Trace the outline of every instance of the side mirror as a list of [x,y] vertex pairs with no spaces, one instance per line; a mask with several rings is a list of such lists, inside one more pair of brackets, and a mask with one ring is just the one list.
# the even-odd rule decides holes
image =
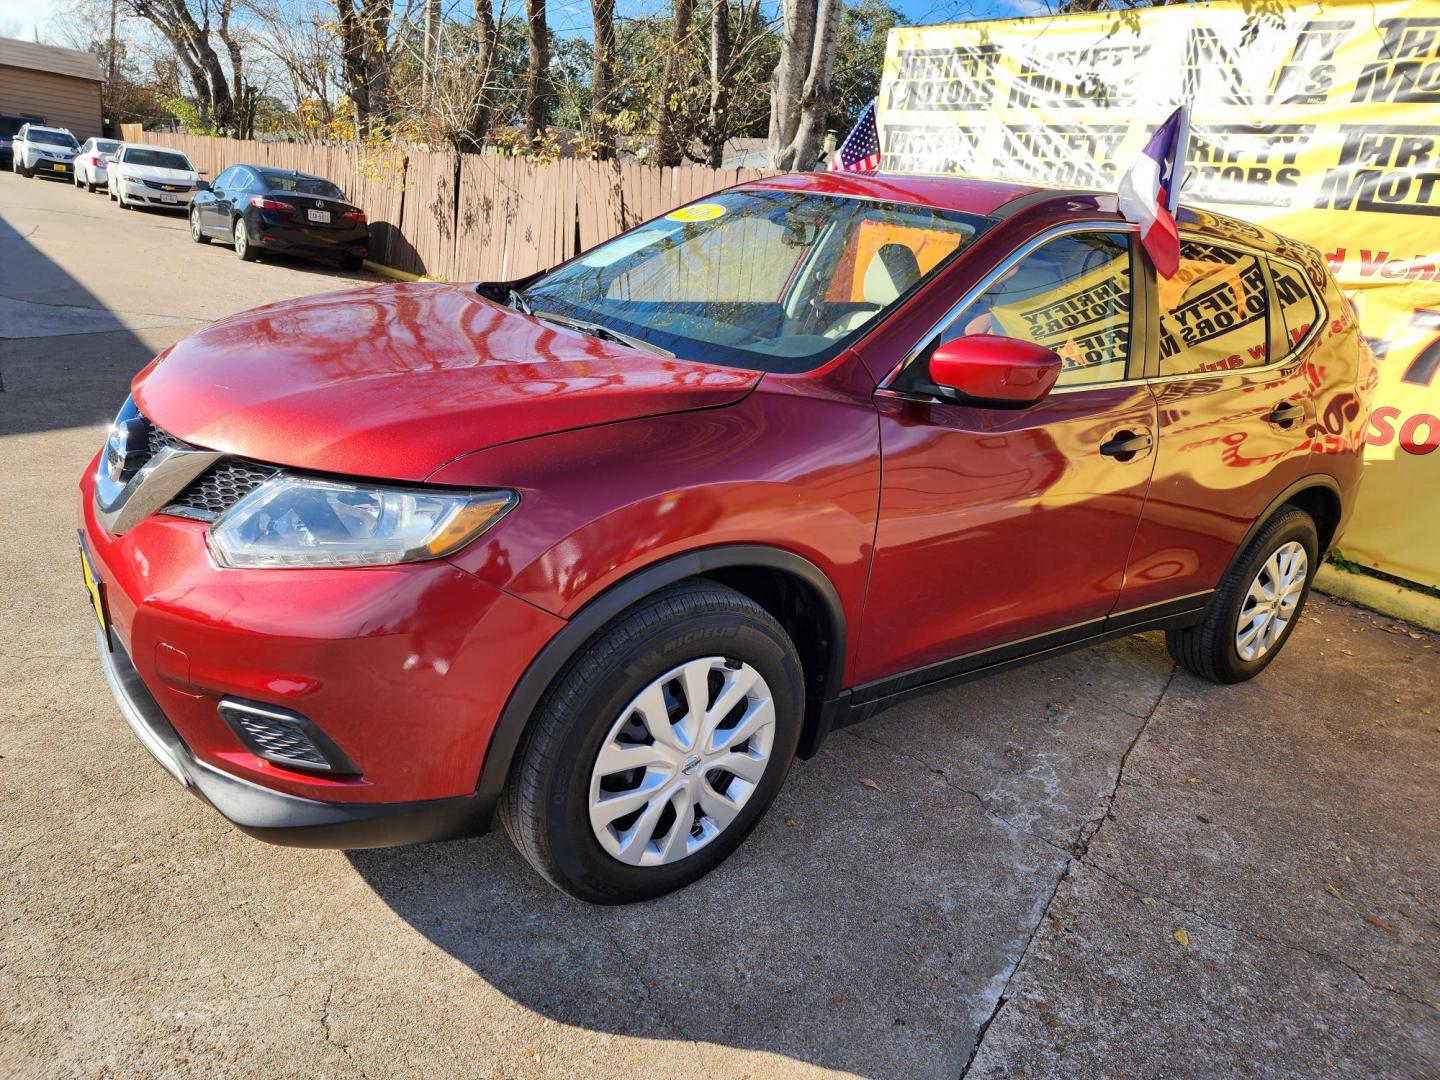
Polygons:
[[196,191],[211,191],[211,184],[206,180],[200,179],[196,181],[194,186]]
[[941,389],[950,391],[961,400],[990,407],[1021,408],[1037,403],[1051,391],[1062,367],[1061,358],[1052,350],[1024,340],[994,335],[983,334],[956,338],[938,347],[932,355],[929,366],[931,378]]

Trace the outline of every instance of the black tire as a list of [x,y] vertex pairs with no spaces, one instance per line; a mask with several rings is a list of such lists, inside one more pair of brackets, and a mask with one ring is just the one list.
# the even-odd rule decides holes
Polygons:
[[352,255],[346,255],[341,258],[340,265],[341,269],[347,272],[355,272],[362,268],[364,260],[362,256]]
[[[759,605],[729,588],[702,579],[670,587],[638,603],[601,630],[561,671],[542,700],[522,738],[499,809],[503,825],[518,850],[543,877],[572,896],[599,904],[619,904],[655,898],[691,883],[722,863],[745,838],[780,791],[794,757],[804,713],[803,673],[794,645],[779,624]],[[591,771],[610,728],[642,689],[685,661],[716,655],[750,664],[764,678],[775,704],[776,725],[769,763],[752,793],[729,825],[698,851],[667,864],[641,867],[624,864],[603,849],[588,820]]]
[[244,262],[254,262],[258,259],[259,253],[258,248],[248,241],[248,232],[245,226],[243,217],[236,217],[232,226],[232,238],[233,246],[237,256]]
[[193,242],[200,244],[211,244],[211,238],[200,230],[198,211],[191,209],[189,216],[190,234]]
[[[1224,684],[1238,683],[1255,677],[1277,657],[1301,619],[1319,561],[1319,543],[1314,521],[1304,510],[1286,506],[1261,528],[1222,580],[1202,622],[1192,627],[1166,631],[1166,645],[1174,661],[1186,670],[1209,681]],[[1249,661],[1241,657],[1236,641],[1238,625],[1251,586],[1265,563],[1280,547],[1293,541],[1303,546],[1307,561],[1304,584],[1296,605],[1279,637],[1263,654]]]

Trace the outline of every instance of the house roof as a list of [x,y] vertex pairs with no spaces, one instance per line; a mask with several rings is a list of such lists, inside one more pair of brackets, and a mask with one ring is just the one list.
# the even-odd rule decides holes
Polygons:
[[0,37],[0,65],[41,71],[103,83],[104,77],[97,58],[91,53],[8,38]]

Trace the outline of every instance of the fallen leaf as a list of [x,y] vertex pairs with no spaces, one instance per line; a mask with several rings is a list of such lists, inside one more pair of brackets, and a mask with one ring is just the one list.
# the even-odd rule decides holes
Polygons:
[[1141,897],[1142,904],[1152,908],[1158,906],[1158,901],[1156,898],[1149,896]]
[[1373,915],[1367,915],[1365,918],[1367,922],[1389,933],[1395,933],[1394,929]]
[[1343,899],[1342,893],[1332,884],[1326,882],[1325,887],[1326,891],[1336,898]]
[[784,820],[785,825],[789,827],[798,827],[798,821],[792,817],[786,817]]
[[1354,655],[1353,651],[1348,649],[1342,649],[1341,651],[1342,655],[1350,656]]
[[861,778],[859,782],[864,786],[872,790],[880,791],[880,785],[872,779],[866,778]]
[[1187,783],[1196,783],[1200,782],[1200,778],[1197,776],[1192,776],[1187,779]]
[[1173,931],[1172,937],[1183,946],[1188,947],[1190,943],[1188,932],[1183,928],[1178,928]]

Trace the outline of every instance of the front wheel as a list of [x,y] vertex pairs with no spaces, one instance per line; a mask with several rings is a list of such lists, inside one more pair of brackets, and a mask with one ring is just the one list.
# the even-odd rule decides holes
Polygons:
[[204,234],[200,224],[198,211],[192,208],[189,214],[189,225],[192,241],[198,244],[210,244],[211,238]]
[[639,603],[592,640],[558,675],[521,740],[500,810],[503,825],[520,852],[541,875],[563,891],[590,902],[616,904],[655,898],[697,880],[730,855],[761,818],[784,782],[797,748],[804,708],[803,675],[795,647],[781,626],[762,608],[737,591],[699,579],[671,587]]
[[1257,675],[1274,660],[1299,622],[1319,560],[1319,541],[1313,518],[1298,508],[1285,508],[1262,527],[1227,574],[1216,593],[1203,621],[1195,626],[1166,632],[1167,648],[1178,665],[1207,680],[1224,684],[1239,683]]

